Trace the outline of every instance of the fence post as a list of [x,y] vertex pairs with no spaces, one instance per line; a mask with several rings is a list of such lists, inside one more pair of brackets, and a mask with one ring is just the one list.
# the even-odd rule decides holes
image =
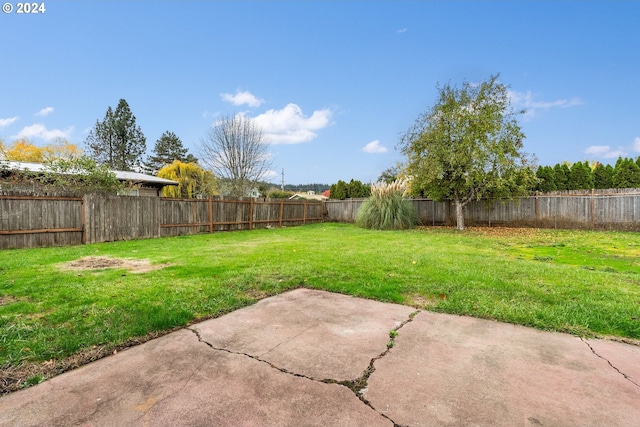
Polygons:
[[280,201],[279,218],[279,228],[282,228],[283,213],[284,203],[284,199],[281,199]]
[[209,213],[208,211],[209,217],[209,232],[212,233],[214,232],[213,223],[213,200],[212,196],[209,196]]
[[194,233],[195,234],[197,234],[197,210],[196,199],[192,200],[193,212],[193,221],[194,227],[193,225]]
[[87,200],[87,196],[85,193],[82,198],[81,205],[81,210],[82,234],[82,244],[86,244],[87,242],[87,235],[86,214],[86,210],[88,205]]
[[307,213],[307,204],[306,200],[304,201],[303,202],[303,225],[307,224],[306,223]]
[[253,213],[254,203],[254,199],[252,196],[250,199],[249,219],[249,230],[252,230],[253,228]]
[[592,229],[596,229],[595,218],[595,189],[591,188],[591,202],[590,211],[591,219]]

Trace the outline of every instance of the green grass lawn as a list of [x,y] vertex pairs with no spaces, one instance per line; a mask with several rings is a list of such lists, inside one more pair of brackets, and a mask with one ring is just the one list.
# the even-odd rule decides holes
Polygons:
[[[587,336],[601,335],[640,339],[640,233],[506,229],[473,229],[462,232],[447,228],[426,228],[407,231],[368,231],[348,224],[326,223],[291,228],[244,231],[148,240],[106,243],[73,247],[0,251],[0,370],[14,373],[18,367],[52,365],[83,353],[80,363],[188,323],[230,312],[266,296],[302,286],[390,302],[407,304],[434,311],[469,315]],[[125,269],[72,270],[65,264],[91,255],[138,260],[144,259],[163,268],[137,274]],[[41,375],[26,379],[27,383],[39,382]]]

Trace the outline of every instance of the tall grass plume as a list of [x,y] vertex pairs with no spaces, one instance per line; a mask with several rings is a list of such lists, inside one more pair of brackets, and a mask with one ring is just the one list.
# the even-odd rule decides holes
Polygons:
[[420,218],[415,208],[410,200],[406,199],[407,193],[407,180],[403,179],[388,183],[380,182],[371,186],[371,196],[362,204],[357,213],[356,218],[356,224],[361,227],[369,229],[390,230],[409,229],[414,227],[420,223]]

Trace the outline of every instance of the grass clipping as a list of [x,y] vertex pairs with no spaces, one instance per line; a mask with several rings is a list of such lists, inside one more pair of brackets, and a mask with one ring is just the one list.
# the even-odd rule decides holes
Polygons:
[[378,182],[371,187],[371,196],[362,204],[357,213],[356,218],[356,224],[362,228],[384,230],[396,230],[409,229],[414,227],[420,223],[420,218],[413,204],[410,200],[406,199],[408,186],[408,180],[404,179],[400,180],[396,180],[391,183]]

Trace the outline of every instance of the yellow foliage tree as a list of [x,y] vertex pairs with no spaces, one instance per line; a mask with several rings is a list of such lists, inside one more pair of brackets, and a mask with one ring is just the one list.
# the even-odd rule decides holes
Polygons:
[[23,138],[18,140],[14,141],[12,145],[4,150],[6,160],[29,162],[44,162],[44,149],[36,146],[25,138]]
[[15,140],[10,147],[5,147],[0,141],[0,151],[6,160],[16,161],[41,163],[58,159],[69,160],[73,160],[82,156],[82,150],[78,148],[75,144],[71,144],[64,140],[59,140],[53,143],[40,148],[25,138]]
[[162,168],[158,173],[158,177],[173,180],[178,182],[179,186],[167,186],[163,188],[163,196],[177,198],[190,198],[207,197],[218,194],[216,190],[216,180],[212,172],[205,170],[195,163],[184,163],[176,159],[173,163]]
[[45,160],[57,160],[61,159],[66,160],[74,160],[79,158],[83,156],[83,150],[63,139],[59,139],[54,143],[48,145],[43,148]]

